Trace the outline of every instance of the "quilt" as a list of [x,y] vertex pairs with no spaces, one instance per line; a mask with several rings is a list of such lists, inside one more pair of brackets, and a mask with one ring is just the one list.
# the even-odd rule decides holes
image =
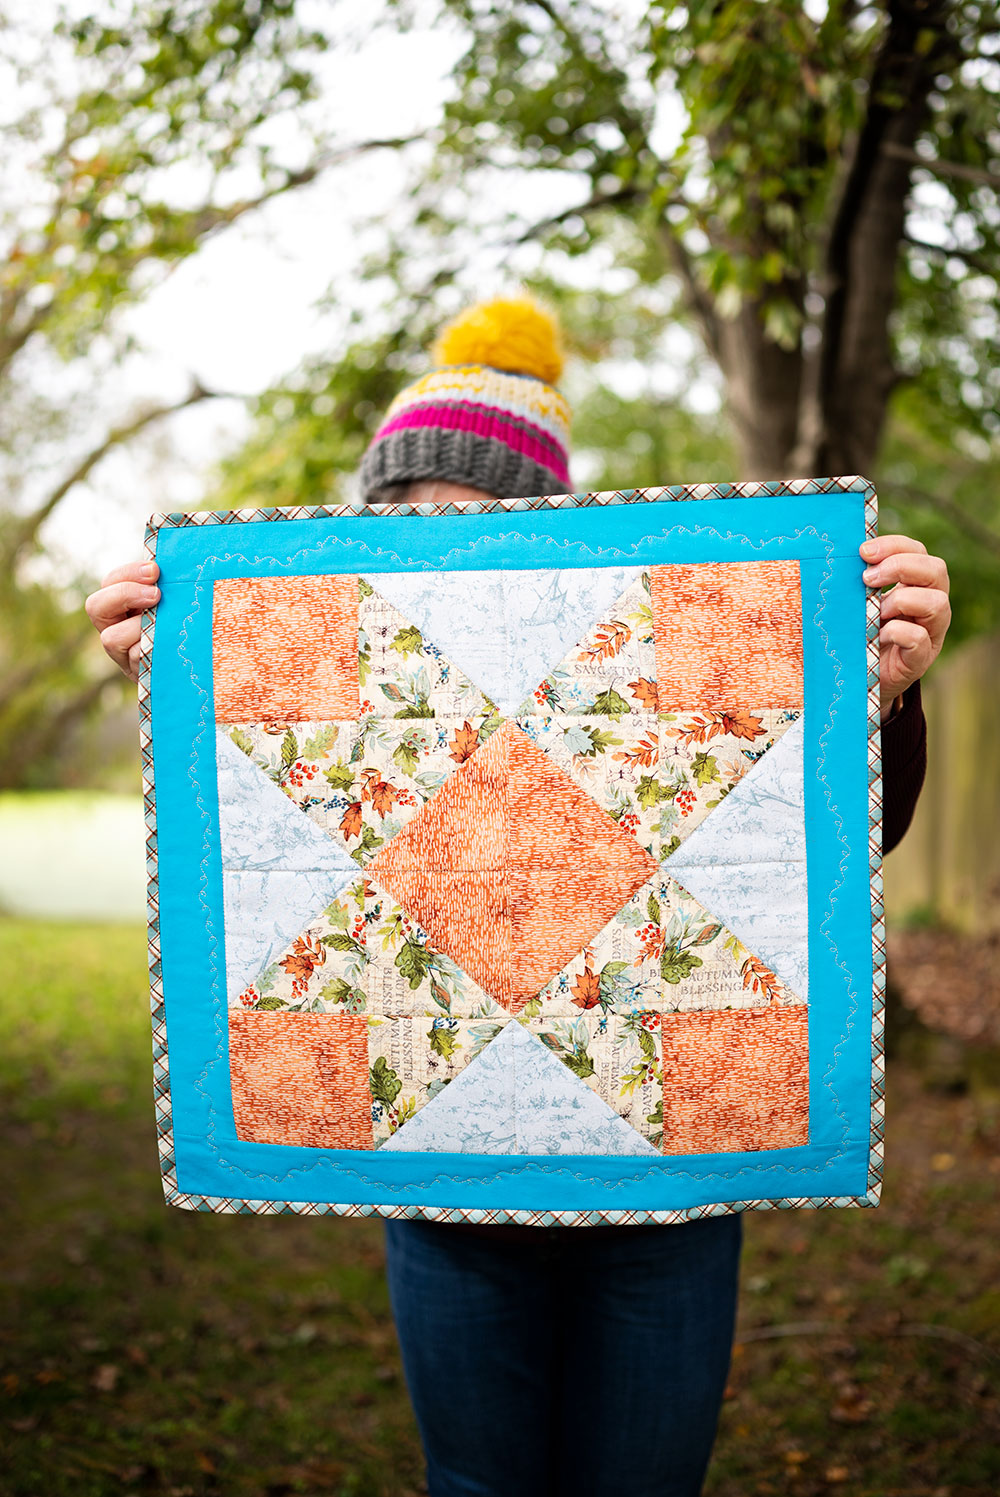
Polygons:
[[876,528],[876,495],[867,480],[850,478],[609,492],[449,506],[317,507],[153,515],[146,545],[161,567],[161,604],[144,618],[140,708],[149,869],[149,941],[156,1106],[165,1199],[204,1211],[366,1214],[522,1224],[666,1223],[743,1209],[877,1204],[881,1174],[883,925],[881,900],[877,597],[867,598],[856,548]]

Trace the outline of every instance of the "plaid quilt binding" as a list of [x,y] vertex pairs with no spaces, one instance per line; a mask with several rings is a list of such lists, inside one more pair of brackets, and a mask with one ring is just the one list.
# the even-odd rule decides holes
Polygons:
[[[882,866],[882,777],[879,682],[880,597],[876,590],[867,599],[869,844],[873,949],[871,1133],[867,1192],[860,1196],[789,1197],[702,1205],[680,1210],[573,1210],[551,1211],[357,1203],[282,1202],[201,1195],[180,1190],[176,1171],[160,943],[156,805],[153,763],[150,681],[155,609],[143,614],[138,692],[147,874],[148,959],[152,1029],[153,1090],[161,1173],[166,1203],[180,1208],[222,1214],[378,1216],[493,1225],[564,1226],[673,1224],[748,1210],[878,1206],[883,1174],[885,1101],[885,929]],[[145,550],[155,560],[158,531],[169,528],[287,521],[307,518],[370,517],[374,524],[384,515],[417,517],[577,508],[669,501],[770,498],[838,493],[864,494],[866,538],[877,535],[877,494],[872,482],[857,475],[837,478],[693,485],[482,501],[462,505],[394,503],[371,508],[358,503],[152,514],[146,526]]]

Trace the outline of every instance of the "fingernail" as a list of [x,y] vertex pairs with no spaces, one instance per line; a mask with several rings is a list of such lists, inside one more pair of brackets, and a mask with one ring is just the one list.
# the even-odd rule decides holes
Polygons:
[[864,583],[871,585],[875,583],[879,580],[880,572],[878,567],[870,567],[865,569],[862,575]]
[[869,540],[861,544],[859,548],[860,555],[868,560],[876,554],[876,544],[873,540]]
[[156,574],[156,566],[152,563],[144,563],[140,569],[141,575],[146,578],[153,578]]

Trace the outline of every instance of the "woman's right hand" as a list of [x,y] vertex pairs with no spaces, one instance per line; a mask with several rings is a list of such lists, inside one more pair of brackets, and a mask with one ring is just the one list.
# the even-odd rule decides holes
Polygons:
[[109,572],[102,582],[101,587],[86,599],[85,610],[91,622],[100,634],[102,646],[108,655],[130,680],[138,682],[141,617],[144,610],[156,604],[161,595],[156,583],[160,570],[155,562],[143,561],[126,564]]

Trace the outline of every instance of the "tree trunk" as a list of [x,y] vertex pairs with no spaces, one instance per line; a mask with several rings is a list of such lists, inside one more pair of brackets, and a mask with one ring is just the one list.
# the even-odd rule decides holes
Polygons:
[[[819,347],[786,351],[765,338],[760,305],[747,301],[735,321],[717,321],[712,349],[726,379],[728,408],[737,440],[741,478],[754,479],[871,474],[878,456],[889,400],[896,381],[890,330],[915,144],[927,117],[927,101],[936,76],[955,69],[961,58],[947,27],[954,0],[890,0],[886,32],[873,67],[869,106],[830,224],[822,273],[825,304]],[[805,287],[788,282],[780,293],[801,304]]]
[[737,445],[740,476],[747,481],[787,478],[791,455],[796,445],[803,364],[801,348],[786,350],[765,337],[760,308],[756,302],[745,302],[737,318],[718,323],[718,356],[726,381],[728,410],[734,429]]
[[953,0],[890,0],[888,27],[873,69],[868,111],[832,222],[827,247],[824,294],[826,303],[818,375],[818,425],[814,469],[823,475],[870,474],[875,464],[896,373],[892,355],[890,320],[896,297],[899,249],[903,236],[912,165],[905,154],[912,149],[927,118],[927,100],[937,75],[955,68],[961,58],[947,27]]

